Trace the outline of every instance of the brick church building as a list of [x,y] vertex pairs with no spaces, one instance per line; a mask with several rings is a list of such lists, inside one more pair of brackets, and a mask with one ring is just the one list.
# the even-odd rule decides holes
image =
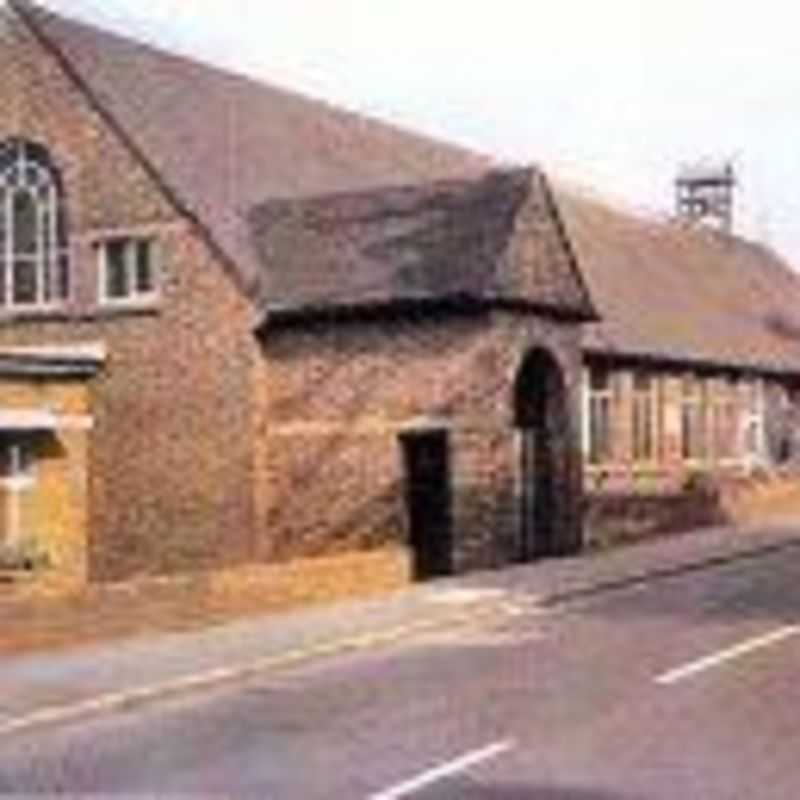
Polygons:
[[[418,578],[572,552],[581,547],[583,460],[590,480],[679,482],[688,468],[767,460],[766,396],[786,404],[800,368],[789,306],[800,294],[797,279],[769,253],[731,238],[646,223],[578,198],[554,192],[538,168],[501,169],[482,156],[355,115],[64,18],[23,0],[10,0],[0,22],[0,439],[0,543],[9,550],[35,542],[58,573],[82,582],[265,565],[324,563],[338,574],[352,568],[360,576],[402,561]],[[681,294],[679,272],[698,267],[696,288]]]
[[0,435],[3,451],[3,538],[6,544],[34,538],[60,571],[91,582],[257,563],[271,564],[341,556],[409,553],[413,571],[421,577],[575,550],[580,544],[580,324],[596,317],[545,177],[535,169],[498,170],[479,156],[337,110],[60,17],[22,0],[14,0],[3,15],[0,49],[2,117],[0,121]]

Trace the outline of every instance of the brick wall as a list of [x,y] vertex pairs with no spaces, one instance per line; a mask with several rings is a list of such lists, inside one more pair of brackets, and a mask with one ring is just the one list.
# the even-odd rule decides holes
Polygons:
[[[526,352],[540,345],[554,354],[563,371],[574,421],[578,419],[579,332],[577,326],[495,313],[479,318],[456,318],[367,323],[265,333],[260,377],[256,447],[256,514],[260,557],[277,559],[407,543],[408,536],[403,493],[404,480],[399,435],[421,418],[441,419],[450,431],[457,569],[506,564],[518,547],[516,502],[518,454],[513,419],[514,382]],[[564,490],[579,494],[579,459],[568,458],[569,469],[560,477]],[[563,534],[567,539],[580,527],[577,512],[565,520]],[[568,445],[573,456],[577,453],[577,422]]]
[[[459,567],[500,563],[515,546],[516,438],[512,422],[513,386],[522,358],[531,347],[542,346],[555,354],[565,374],[570,405],[577,420],[578,326],[499,314],[477,320],[446,319],[321,328],[268,336],[261,351],[252,332],[252,311],[209,249],[92,106],[23,28],[0,47],[0,102],[6,110],[0,120],[0,138],[24,137],[46,145],[62,176],[69,207],[75,298],[59,316],[0,317],[0,346],[103,340],[109,352],[106,368],[92,381],[90,402],[95,423],[89,454],[89,574],[94,580],[119,580],[141,573],[163,573],[346,553],[406,541],[398,433],[420,414],[450,419]],[[97,307],[96,241],[110,233],[143,233],[157,238],[162,259],[162,297],[156,306],[125,313]],[[580,487],[576,440],[569,442],[560,480],[564,487]],[[537,275],[552,266],[540,260],[564,256],[563,242],[554,238],[530,256]],[[577,512],[567,508],[565,538],[575,541],[579,524]],[[533,203],[527,224],[534,224],[546,205]],[[541,234],[556,237],[551,223]]]
[[[103,340],[110,353],[105,371],[93,382],[91,403],[96,425],[90,452],[90,574],[93,579],[118,579],[140,572],[167,572],[218,563],[242,563],[250,557],[252,527],[250,385],[250,367],[256,352],[250,329],[252,311],[196,232],[180,217],[142,167],[58,67],[23,28],[16,25],[0,46],[0,105],[0,138],[23,137],[45,144],[62,175],[68,206],[73,260],[74,298],[69,308],[57,317],[0,318],[0,346]],[[110,232],[156,235],[163,258],[162,298],[158,306],[135,313],[110,313],[96,305],[97,271],[93,242]]]

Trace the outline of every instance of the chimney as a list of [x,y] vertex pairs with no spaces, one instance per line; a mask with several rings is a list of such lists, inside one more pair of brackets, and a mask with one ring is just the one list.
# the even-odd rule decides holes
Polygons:
[[708,161],[698,163],[680,168],[675,182],[676,192],[676,211],[678,220],[691,226],[706,225],[720,231],[731,234],[733,226],[733,191],[736,183],[733,165],[729,162],[715,163]]

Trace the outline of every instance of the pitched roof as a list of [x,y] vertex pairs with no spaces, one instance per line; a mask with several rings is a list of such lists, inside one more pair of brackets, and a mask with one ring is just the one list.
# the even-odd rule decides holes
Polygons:
[[201,222],[243,274],[245,286],[257,281],[260,265],[250,239],[246,218],[251,208],[271,197],[297,197],[480,174],[492,164],[488,157],[386,124],[183,57],[71,20],[23,0],[14,0],[13,6],[55,52],[137,148],[186,208]]
[[[493,195],[502,209],[510,195],[490,189],[490,158],[391,126],[67,19],[22,0],[13,0],[13,6],[34,26],[180,201],[200,222],[238,270],[243,283],[257,299],[266,288],[274,291],[273,304],[288,306],[316,302],[332,288],[294,257],[291,273],[265,269],[265,248],[281,246],[264,242],[264,222],[284,235],[298,236],[325,261],[325,250],[351,236],[359,241],[349,267],[339,256],[325,263],[344,280],[345,296],[363,300],[367,290],[408,296],[436,290],[459,294],[480,287],[482,294],[507,286],[505,267],[490,266],[478,236],[458,240]],[[558,203],[571,244],[604,321],[588,329],[587,348],[593,351],[800,373],[800,286],[794,273],[770,251],[751,243],[643,220],[562,191]],[[534,271],[533,287],[547,303],[560,302],[576,307],[588,299],[574,268],[571,301],[558,294],[563,268],[557,276]],[[458,242],[473,254],[455,271],[432,256]],[[536,246],[536,234],[513,237],[508,250],[525,262],[535,261],[524,251]],[[480,228],[497,249],[504,215],[501,210]],[[446,220],[435,244],[422,238],[430,212]],[[414,206],[413,236],[404,237],[396,203]],[[342,230],[317,240],[319,217],[340,219]],[[357,219],[352,209],[367,206],[384,219],[381,225]],[[375,235],[388,258],[382,262],[371,247]],[[483,198],[473,206],[455,199]],[[430,275],[416,268],[429,264]]]
[[800,276],[767,247],[706,229],[688,229],[675,223],[660,222],[625,213],[571,191],[558,192],[558,203],[579,262],[602,321],[584,328],[585,348],[594,352],[767,371],[800,373]]
[[[494,171],[479,179],[454,180],[311,198],[300,201],[269,201],[251,210],[250,219],[262,263],[268,266],[265,310],[270,319],[338,310],[447,300],[475,307],[506,304],[583,319],[594,319],[594,310],[568,246],[554,223],[552,210],[540,208],[548,199],[544,177],[533,169]],[[542,253],[541,247],[547,242],[558,241],[553,252]]]

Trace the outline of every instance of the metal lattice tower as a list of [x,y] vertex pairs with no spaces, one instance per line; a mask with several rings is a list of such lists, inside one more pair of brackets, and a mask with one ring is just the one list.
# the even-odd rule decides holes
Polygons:
[[733,220],[734,190],[736,183],[733,165],[729,162],[717,163],[704,162],[696,165],[682,167],[679,171],[676,180],[676,211],[678,219],[689,224],[705,224],[727,233],[732,232]]

